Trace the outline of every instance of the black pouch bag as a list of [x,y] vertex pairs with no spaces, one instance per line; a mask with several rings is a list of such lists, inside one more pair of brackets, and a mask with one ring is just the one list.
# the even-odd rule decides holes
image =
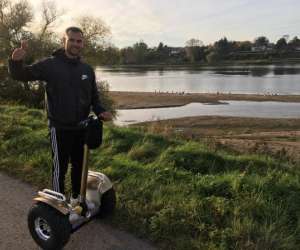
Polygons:
[[90,116],[89,119],[88,125],[86,129],[86,136],[85,140],[87,145],[88,145],[89,149],[95,149],[99,147],[102,143],[103,131],[103,122],[94,116]]

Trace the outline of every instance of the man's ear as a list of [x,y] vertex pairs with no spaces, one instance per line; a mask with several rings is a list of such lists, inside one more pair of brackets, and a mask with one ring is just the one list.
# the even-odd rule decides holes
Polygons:
[[66,41],[66,36],[63,36],[62,39],[62,44],[65,45]]

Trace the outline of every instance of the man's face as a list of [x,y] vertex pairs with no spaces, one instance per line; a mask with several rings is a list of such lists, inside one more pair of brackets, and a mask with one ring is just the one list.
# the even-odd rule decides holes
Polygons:
[[68,55],[74,57],[75,57],[79,56],[81,51],[83,48],[83,37],[81,33],[79,32],[74,32],[70,31],[65,35],[64,40],[64,47],[67,54]]

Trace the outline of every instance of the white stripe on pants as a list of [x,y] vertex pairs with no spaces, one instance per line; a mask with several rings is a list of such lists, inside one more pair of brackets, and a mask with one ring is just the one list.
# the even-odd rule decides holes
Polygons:
[[53,190],[57,192],[60,192],[59,181],[59,173],[60,175],[59,166],[58,151],[57,144],[56,129],[53,127],[52,126],[50,130],[51,138],[51,142],[53,153],[53,165],[54,169],[52,175],[52,180]]

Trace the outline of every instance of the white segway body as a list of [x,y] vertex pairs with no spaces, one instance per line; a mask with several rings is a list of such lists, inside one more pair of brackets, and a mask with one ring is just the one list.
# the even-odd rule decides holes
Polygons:
[[69,220],[73,230],[80,224],[85,221],[87,221],[92,217],[96,215],[101,212],[101,204],[104,208],[104,204],[102,204],[102,198],[105,193],[113,189],[112,183],[107,176],[102,173],[93,171],[88,171],[88,175],[86,195],[86,201],[88,209],[88,213],[86,217],[78,215],[78,211],[69,204],[67,202],[66,198],[63,194],[47,189],[38,192],[38,197],[34,198],[35,203],[42,202],[59,211],[64,215],[69,215]]

